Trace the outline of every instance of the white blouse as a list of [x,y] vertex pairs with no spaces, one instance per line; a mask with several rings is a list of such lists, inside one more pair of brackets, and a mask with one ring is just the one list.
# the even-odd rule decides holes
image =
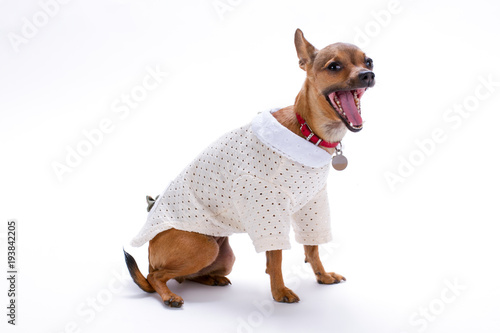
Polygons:
[[207,148],[171,183],[157,200],[149,213],[146,223],[131,243],[132,246],[140,246],[154,238],[158,233],[172,228],[215,236],[228,236],[234,233],[246,232],[252,240],[257,252],[290,248],[289,236],[291,224],[294,230],[296,241],[306,245],[316,245],[331,241],[330,220],[326,184],[331,156],[327,152],[293,133],[279,123],[271,113],[278,109],[261,113],[255,117],[252,123],[227,133]]

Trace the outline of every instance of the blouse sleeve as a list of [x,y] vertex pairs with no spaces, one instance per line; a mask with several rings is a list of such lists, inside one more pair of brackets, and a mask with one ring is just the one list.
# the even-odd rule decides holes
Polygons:
[[305,245],[317,245],[326,243],[332,240],[330,224],[330,217],[327,191],[325,186],[322,190],[305,205],[295,213],[293,215],[292,225],[295,233],[295,238],[298,243]]

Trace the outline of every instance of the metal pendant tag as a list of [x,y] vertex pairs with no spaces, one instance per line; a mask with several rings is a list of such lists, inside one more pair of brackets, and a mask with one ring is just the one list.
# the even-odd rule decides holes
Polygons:
[[336,170],[340,171],[344,170],[347,166],[348,162],[346,157],[342,154],[342,149],[337,148],[335,152],[335,154],[332,158],[332,167]]

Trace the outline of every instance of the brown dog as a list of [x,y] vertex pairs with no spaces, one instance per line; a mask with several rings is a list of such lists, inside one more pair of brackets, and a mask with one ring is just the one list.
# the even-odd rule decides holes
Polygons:
[[[305,39],[301,30],[297,29],[294,37],[300,67],[307,72],[307,78],[293,105],[276,111],[271,115],[283,126],[308,145],[316,144],[323,154],[330,156],[336,152],[336,145],[349,130],[355,132],[361,130],[363,125],[359,103],[359,99],[367,88],[374,86],[373,62],[360,49],[351,44],[337,43],[318,50]],[[231,283],[226,277],[231,271],[235,258],[224,232],[205,233],[181,230],[175,224],[162,229],[155,225],[149,227],[157,231],[149,238],[149,273],[146,279],[141,273],[133,257],[125,252],[126,263],[134,282],[146,292],[158,292],[165,304],[171,307],[181,307],[184,299],[170,291],[166,284],[168,280],[175,279],[179,282],[189,280],[208,285],[224,286]],[[252,232],[279,236],[272,239],[267,247],[258,247],[259,237],[252,238],[258,251],[266,251],[267,265],[266,273],[270,275],[272,295],[275,301],[290,303],[299,302],[299,297],[284,285],[281,268],[282,252],[289,245],[275,242],[282,234],[267,218],[273,216],[281,223],[277,226],[287,232],[286,217],[291,218],[284,207],[289,207],[292,203],[281,193],[282,189],[259,181],[246,187],[237,184],[247,192],[228,191],[229,181],[216,171],[206,169],[207,176],[203,176],[203,186],[195,200],[187,196],[182,201],[183,217],[198,218],[204,208],[211,213],[224,203],[223,197],[243,197],[240,213],[251,215],[250,209],[264,207],[264,203],[260,205],[259,198],[271,207],[280,206],[279,212],[285,212],[278,216],[257,212],[259,230]],[[310,263],[318,283],[333,284],[346,280],[342,275],[325,271],[319,257],[318,244],[329,240],[312,240],[304,236],[305,260]],[[166,210],[174,217],[173,208],[162,210],[161,205],[171,205],[165,194],[162,203],[151,201],[148,210],[154,205],[159,219]],[[224,217],[229,225],[239,219],[235,214],[225,217],[226,210],[214,214]],[[292,162],[292,166],[311,173],[319,170]],[[252,167],[276,171],[262,160]],[[224,160],[225,156],[216,158],[212,164],[219,163],[220,170],[227,166],[218,160]],[[213,198],[207,197],[212,186],[219,190]],[[243,179],[252,181],[258,178],[244,174]],[[254,193],[259,204],[247,205],[254,200]],[[258,145],[259,149],[266,149],[265,145]],[[192,178],[192,184],[199,178]],[[173,198],[179,195],[174,192]],[[251,231],[243,228],[246,233]]]

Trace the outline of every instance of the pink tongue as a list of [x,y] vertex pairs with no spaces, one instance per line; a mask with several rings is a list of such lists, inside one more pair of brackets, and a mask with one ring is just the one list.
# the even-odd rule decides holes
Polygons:
[[357,127],[362,125],[363,122],[360,114],[359,113],[354,100],[353,95],[350,91],[338,91],[336,93],[344,111],[350,123]]

